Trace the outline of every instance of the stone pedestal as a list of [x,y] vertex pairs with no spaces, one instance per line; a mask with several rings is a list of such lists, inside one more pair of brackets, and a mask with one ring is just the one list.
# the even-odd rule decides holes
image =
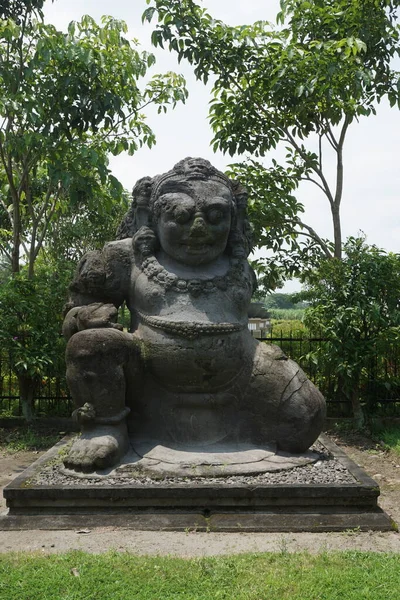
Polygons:
[[[73,482],[64,483],[69,476],[62,466],[62,457],[67,441],[63,440],[37,461],[5,488],[4,495],[7,501],[8,513],[0,516],[0,529],[73,529],[81,527],[117,526],[141,530],[174,530],[271,532],[304,531],[341,531],[350,529],[387,531],[394,528],[393,521],[378,507],[379,485],[323,434],[319,445],[332,462],[332,471],[338,470],[344,474],[345,483],[311,481],[318,478],[318,456],[311,452],[304,456],[280,456],[265,449],[242,449],[242,455],[223,457],[209,452],[209,473],[200,475],[190,463],[204,466],[204,456],[188,456],[173,450],[160,456],[161,449],[156,447],[152,458],[147,455],[146,462],[153,460],[159,466],[155,469],[137,468],[142,460],[139,455],[133,462],[124,461],[118,468],[106,472],[75,476]],[[255,471],[256,458],[276,465],[281,461],[282,470]],[[238,475],[222,474],[224,465],[226,469],[241,464]],[[161,464],[168,463],[174,466],[167,476],[161,474]],[[298,475],[298,483],[279,483],[279,479],[285,480],[296,479],[298,471],[306,474]],[[193,468],[191,477],[184,471]],[[246,475],[245,463],[251,466]],[[52,472],[50,479],[42,474]],[[178,472],[183,467],[184,475]],[[216,468],[215,476],[210,472]]]

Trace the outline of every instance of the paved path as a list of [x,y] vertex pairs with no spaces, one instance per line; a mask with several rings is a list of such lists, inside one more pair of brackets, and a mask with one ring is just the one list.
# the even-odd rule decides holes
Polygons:
[[75,531],[2,531],[1,536],[0,552],[19,551],[36,551],[48,553],[56,553],[71,550],[81,550],[93,553],[102,553],[110,550],[127,551],[137,554],[172,555],[183,557],[193,557],[252,552],[291,552],[308,551],[312,553],[325,551],[354,550],[400,553],[400,535],[394,532],[384,533],[358,533],[354,532],[313,534],[309,533],[287,534],[265,533],[242,533],[150,532],[103,528],[94,530],[87,533],[79,533]]
[[[105,528],[100,529],[73,531],[40,531],[36,530],[22,531],[0,531],[0,552],[19,551],[36,551],[48,553],[64,552],[70,550],[82,550],[94,553],[99,553],[111,550],[127,551],[137,554],[167,554],[184,557],[205,556],[250,552],[295,552],[302,551],[317,552],[341,550],[356,550],[400,553],[400,534],[395,532],[381,533],[377,532],[361,533],[351,531],[339,533],[238,533],[158,532]],[[4,486],[34,460],[38,458],[38,453],[25,452],[17,455],[0,456],[0,486]],[[0,511],[5,511],[5,504],[0,490]]]

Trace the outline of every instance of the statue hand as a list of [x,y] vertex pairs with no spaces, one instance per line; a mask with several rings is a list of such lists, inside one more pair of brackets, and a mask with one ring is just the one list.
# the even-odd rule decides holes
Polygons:
[[114,305],[109,303],[105,304],[101,303],[93,303],[85,306],[77,307],[72,308],[66,315],[63,326],[63,335],[68,339],[76,332],[88,329],[97,328],[114,328],[119,330],[123,329],[122,325],[116,322],[117,320],[118,311]]

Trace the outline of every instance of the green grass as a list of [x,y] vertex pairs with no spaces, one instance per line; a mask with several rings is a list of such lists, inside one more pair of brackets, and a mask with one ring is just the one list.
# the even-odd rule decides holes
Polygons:
[[392,425],[388,426],[376,428],[373,431],[374,438],[378,438],[379,440],[384,442],[385,446],[389,449],[393,451],[400,456],[400,425]]
[[59,441],[61,435],[55,432],[48,432],[44,433],[29,427],[19,427],[11,429],[0,428],[0,450],[10,453],[15,453],[21,451],[30,451],[45,450],[49,448]]
[[91,555],[80,552],[72,552],[62,555],[12,554],[0,556],[0,600],[133,600],[318,600],[398,600],[400,585],[400,555],[350,552],[313,555],[302,553],[255,554],[213,558],[200,558],[188,560],[169,557],[139,557],[126,553],[111,553],[99,555]]

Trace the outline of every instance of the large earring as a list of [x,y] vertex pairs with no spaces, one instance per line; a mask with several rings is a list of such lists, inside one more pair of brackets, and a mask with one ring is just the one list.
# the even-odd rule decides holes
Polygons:
[[153,179],[149,177],[146,177],[139,180],[135,185],[132,192],[132,200],[131,205],[128,211],[125,215],[117,231],[116,239],[132,238],[135,233],[143,226],[149,226],[151,217],[150,210],[150,198],[152,191],[153,183]]

